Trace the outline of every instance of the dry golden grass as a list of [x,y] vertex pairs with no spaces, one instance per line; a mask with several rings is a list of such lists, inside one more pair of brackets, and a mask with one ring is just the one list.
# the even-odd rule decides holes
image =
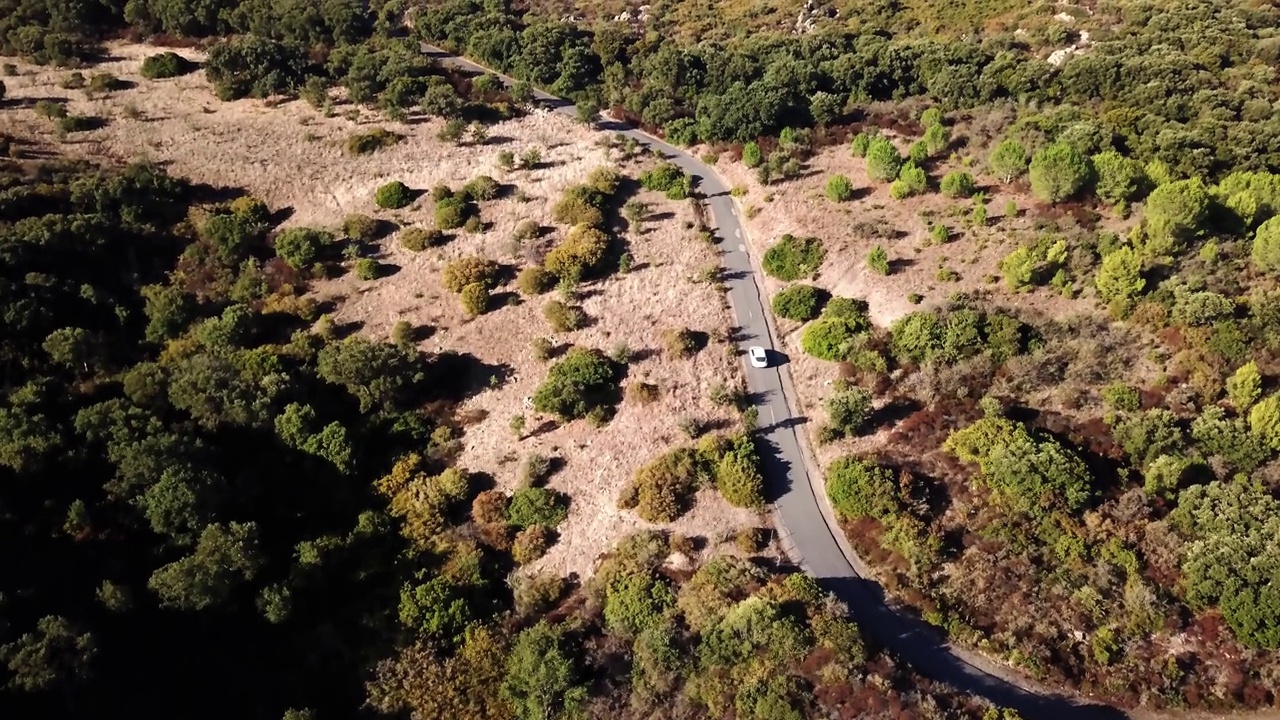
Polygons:
[[[604,136],[559,115],[540,113],[489,127],[490,144],[458,147],[435,139],[441,123],[392,124],[366,111],[349,120],[346,105],[329,118],[302,102],[216,101],[201,73],[160,81],[145,81],[138,72],[142,59],[158,49],[120,43],[109,48],[113,61],[95,67],[137,84],[97,100],[57,87],[63,72],[20,64],[20,76],[6,79],[12,107],[1,114],[6,132],[40,139],[50,150],[123,162],[141,158],[163,163],[172,174],[216,186],[245,189],[275,207],[293,210],[285,224],[336,227],[347,213],[362,213],[403,226],[432,224],[431,187],[445,183],[456,189],[481,173],[515,187],[503,197],[480,203],[486,230],[475,235],[458,230],[447,244],[416,253],[401,248],[393,235],[381,241],[380,261],[399,269],[375,281],[360,281],[352,274],[317,284],[316,297],[341,300],[334,320],[359,323],[363,334],[386,339],[398,320],[432,328],[421,348],[469,353],[486,363],[510,368],[509,381],[471,397],[459,410],[468,423],[460,463],[469,470],[491,474],[500,488],[514,489],[521,457],[536,452],[563,459],[564,466],[548,483],[571,497],[571,510],[557,543],[529,570],[590,575],[596,558],[626,534],[651,525],[616,507],[617,496],[636,468],[668,449],[688,441],[679,428],[681,416],[730,423],[734,414],[707,399],[712,386],[740,379],[740,365],[714,337],[731,322],[721,294],[697,278],[717,257],[686,225],[694,219],[689,205],[646,192],[638,198],[667,219],[645,221],[643,233],[626,236],[636,270],[582,286],[582,306],[593,323],[575,332],[552,334],[540,310],[553,295],[497,308],[468,320],[455,296],[441,288],[441,270],[450,259],[479,254],[517,267],[526,255],[511,248],[513,229],[524,219],[552,227],[551,206],[565,187],[585,180],[592,169],[615,161],[597,142]],[[626,380],[657,384],[661,394],[653,404],[622,403],[614,420],[597,430],[580,420],[518,440],[509,425],[514,414],[526,414],[529,434],[542,423],[524,404],[546,374],[547,364],[535,359],[529,345],[538,337],[612,352],[620,342],[642,357],[630,364]],[[714,493],[703,492],[694,511],[667,527],[681,534],[719,540],[739,528],[765,524],[757,513],[730,507]],[[106,127],[58,141],[50,124],[29,107],[37,98],[64,98],[71,112],[107,118]],[[676,326],[708,333],[714,340],[692,359],[671,359],[661,352],[661,329]],[[354,158],[341,147],[352,133],[382,126],[406,136],[398,145]],[[379,211],[372,198],[377,187],[394,178],[428,194],[401,211]],[[497,165],[497,153],[537,147],[545,167],[531,171],[503,171]],[[565,228],[557,228],[538,240],[545,248],[563,236]],[[638,175],[639,165],[621,166],[625,174]],[[495,294],[515,293],[513,281]],[[194,61],[199,53],[180,51]]]

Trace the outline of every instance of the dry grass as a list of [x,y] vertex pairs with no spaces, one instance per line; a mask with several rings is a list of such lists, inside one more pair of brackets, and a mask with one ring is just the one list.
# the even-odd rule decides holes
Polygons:
[[[660,399],[649,405],[623,403],[614,419],[598,430],[581,421],[536,432],[543,421],[523,405],[546,374],[546,364],[535,359],[529,345],[535,338],[553,335],[541,314],[544,298],[502,306],[469,321],[456,298],[441,287],[440,274],[449,259],[478,254],[516,266],[524,260],[510,245],[514,228],[524,219],[552,227],[550,208],[564,187],[583,181],[592,169],[612,162],[597,134],[561,116],[542,113],[489,127],[489,145],[456,147],[436,140],[439,121],[405,125],[387,122],[365,111],[357,122],[344,117],[348,106],[329,119],[299,100],[268,107],[261,101],[218,102],[200,72],[171,80],[147,81],[138,74],[142,59],[157,49],[122,43],[109,48],[115,60],[97,67],[137,85],[96,100],[57,87],[62,72],[20,64],[21,77],[6,79],[12,107],[3,114],[6,132],[37,138],[50,149],[59,144],[49,124],[28,107],[37,98],[64,98],[71,112],[108,118],[106,128],[72,136],[57,151],[124,162],[142,158],[163,163],[171,173],[215,186],[246,189],[275,208],[291,208],[287,225],[338,226],[347,213],[359,212],[402,225],[431,224],[430,193],[401,211],[380,211],[373,202],[374,189],[393,178],[426,192],[441,182],[457,188],[476,175],[487,174],[524,192],[523,202],[511,194],[480,204],[486,230],[476,235],[458,231],[446,245],[416,253],[401,248],[393,235],[382,241],[379,260],[394,269],[386,278],[360,282],[352,274],[317,285],[316,296],[341,300],[334,320],[359,323],[365,335],[387,339],[398,320],[432,328],[423,350],[468,352],[485,363],[509,368],[509,380],[469,398],[458,411],[468,421],[460,463],[470,471],[490,474],[500,488],[515,488],[520,457],[535,452],[563,459],[564,466],[548,483],[572,497],[571,511],[556,545],[528,570],[590,575],[595,559],[625,534],[650,525],[615,507],[617,496],[636,468],[669,448],[688,442],[678,427],[682,415],[729,424],[733,413],[708,401],[713,385],[734,382],[742,372],[736,360],[715,340],[691,359],[673,359],[661,352],[661,329],[683,326],[715,336],[730,323],[728,311],[716,288],[696,280],[701,270],[717,260],[712,248],[694,239],[689,205],[644,192],[639,199],[670,218],[644,222],[645,234],[626,237],[636,270],[582,286],[582,307],[594,322],[579,331],[554,335],[552,343],[597,347],[609,354],[620,342],[642,356],[630,364],[626,381],[646,381],[660,387]],[[757,513],[730,507],[714,493],[703,492],[694,511],[667,527],[676,532],[717,541],[741,527],[762,525]],[[351,133],[382,125],[405,136],[402,143],[366,156],[350,157],[341,147]],[[500,149],[517,153],[534,146],[542,150],[542,169],[504,172],[495,162]],[[528,416],[528,437],[517,441],[509,422],[520,412]],[[564,234],[561,227],[538,241],[548,246]],[[514,296],[513,282],[495,292],[499,298]],[[194,51],[181,51],[192,60],[202,59]]]

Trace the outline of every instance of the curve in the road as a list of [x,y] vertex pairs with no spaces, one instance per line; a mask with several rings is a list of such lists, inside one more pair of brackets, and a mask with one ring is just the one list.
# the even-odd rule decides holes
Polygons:
[[[820,487],[814,484],[790,402],[790,376],[785,363],[764,369],[747,367],[748,388],[760,409],[763,473],[771,483],[785,544],[801,567],[848,606],[865,634],[883,645],[923,675],[1002,706],[1014,708],[1028,720],[1125,718],[1124,712],[1108,706],[1082,703],[1068,697],[1032,690],[979,667],[980,659],[965,657],[947,643],[937,630],[908,612],[890,606],[880,585],[867,577],[866,566],[846,543]],[[740,327],[737,340],[744,353],[748,345],[774,346],[772,330],[736,206],[723,182],[709,166],[687,152],[632,127],[607,121],[596,126],[620,133],[660,152],[695,179],[706,199],[721,246],[729,299]],[[429,45],[425,50],[440,61],[476,73],[493,71]],[[534,97],[559,112],[576,113],[574,105],[538,90]],[[508,85],[515,80],[495,72]]]

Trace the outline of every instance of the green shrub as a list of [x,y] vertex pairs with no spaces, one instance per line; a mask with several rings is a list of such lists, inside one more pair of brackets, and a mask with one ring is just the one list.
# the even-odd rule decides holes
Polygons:
[[565,520],[568,514],[567,499],[561,494],[549,489],[540,487],[523,487],[514,492],[507,506],[506,514],[508,523],[519,528],[529,528],[535,526],[542,526],[546,528],[555,528]]
[[303,269],[311,266],[318,259],[321,248],[332,243],[333,237],[329,233],[308,228],[291,228],[282,232],[275,240],[275,249],[277,256],[284,260],[289,266],[295,269]]
[[68,117],[68,112],[65,104],[59,102],[48,100],[40,100],[35,103],[34,109],[35,113],[40,116],[51,119],[61,119]]
[[1115,250],[1103,257],[1095,282],[1099,296],[1104,302],[1123,301],[1131,301],[1141,293],[1146,283],[1142,276],[1143,263],[1141,257],[1131,248],[1123,247]]
[[772,301],[772,309],[777,316],[799,322],[806,322],[818,316],[826,296],[822,290],[813,286],[804,284],[795,284],[778,293]]
[[195,65],[176,53],[167,51],[156,55],[147,56],[142,63],[140,72],[143,77],[149,79],[160,79],[176,77],[187,73],[194,69]]
[[574,348],[569,350],[565,357],[551,367],[546,378],[533,395],[533,408],[539,412],[551,413],[565,420],[584,417],[595,408],[602,407],[608,402],[616,389],[615,379],[616,371],[611,361],[597,350]]
[[461,228],[465,223],[468,215],[466,201],[460,197],[452,196],[438,200],[435,205],[434,212],[434,218],[436,227],[442,230]]
[[755,142],[749,142],[744,145],[742,152],[742,161],[747,168],[755,168],[761,165],[763,161],[763,155],[759,145]]
[[953,171],[946,174],[941,181],[940,188],[942,194],[948,197],[969,197],[976,189],[974,178],[969,173],[961,171]]
[[842,436],[851,437],[858,434],[869,417],[872,409],[871,394],[865,389],[839,382],[833,393],[825,402],[825,407],[828,414],[831,431]]
[[799,238],[785,233],[778,241],[766,251],[762,262],[765,272],[773,277],[786,281],[793,281],[816,274],[825,256],[822,241],[815,237]]
[[870,146],[875,135],[867,131],[862,131],[857,134],[851,139],[850,146],[850,152],[855,157],[864,158],[867,154]]
[[1009,510],[1035,518],[1045,518],[1057,508],[1073,511],[1082,509],[1091,499],[1092,478],[1087,467],[1071,448],[1061,444],[1054,438],[1002,417],[989,416],[951,434],[943,447],[963,461],[977,463],[981,470],[978,481],[990,488],[997,500]]
[[852,520],[868,517],[883,521],[891,519],[899,513],[901,507],[893,472],[857,458],[847,456],[837,459],[828,469],[826,477],[826,489],[833,508],[842,517]]
[[1011,139],[1005,139],[998,144],[993,151],[988,161],[988,166],[992,172],[998,176],[1004,184],[1008,184],[1027,171],[1028,166],[1026,149],[1018,141]]
[[364,214],[349,214],[344,218],[343,227],[344,234],[347,238],[360,242],[370,242],[378,238],[379,230],[379,223],[374,219]]
[[479,316],[487,310],[490,300],[490,292],[484,284],[478,282],[465,285],[460,292],[460,301],[465,313],[471,317]]
[[715,479],[717,489],[729,504],[737,507],[760,508],[764,506],[764,479],[759,469],[759,458],[752,436],[744,433],[734,438],[715,464]]
[[375,203],[382,209],[400,209],[409,205],[414,200],[414,192],[401,181],[392,181],[381,186],[375,192]]
[[592,226],[581,224],[573,227],[562,241],[548,253],[544,259],[544,267],[562,279],[576,281],[586,276],[600,264],[604,257],[609,245],[609,238],[605,233]]
[[908,149],[907,157],[910,162],[917,165],[924,163],[930,155],[927,144],[922,140],[911,144]]
[[527,527],[519,532],[514,539],[511,549],[512,560],[518,565],[525,565],[535,561],[543,556],[554,540],[554,534],[551,529],[543,525],[535,524]]
[[661,623],[664,613],[675,604],[675,597],[662,579],[651,575],[630,574],[624,576],[609,586],[603,612],[606,624],[610,631],[626,638],[633,638],[644,631]]
[[585,314],[580,308],[568,305],[558,300],[550,300],[543,306],[543,315],[554,331],[559,332],[567,332],[579,329],[585,324],[586,318]]
[[646,189],[667,193],[673,190],[687,190],[687,185],[690,180],[678,166],[669,162],[663,162],[656,167],[641,174],[639,180],[642,186]]
[[923,194],[928,188],[928,179],[925,171],[913,162],[909,162],[901,166],[896,185],[907,192],[908,196]]
[[691,509],[700,479],[701,470],[698,455],[690,448],[678,448],[661,456],[638,469],[619,504],[623,509],[634,508],[642,519],[650,522],[661,523],[674,521]]
[[1029,166],[1032,191],[1037,198],[1045,202],[1056,203],[1074,196],[1081,190],[1091,177],[1091,168],[1088,159],[1070,144],[1059,142],[1048,146],[1035,153]]
[[676,329],[667,329],[662,332],[662,342],[668,355],[677,358],[688,358],[697,352],[697,343],[692,332],[684,327]]
[[92,94],[99,94],[112,92],[127,87],[127,83],[121,80],[111,73],[96,73],[89,78],[88,87],[88,92]]
[[848,361],[864,339],[865,328],[845,318],[829,317],[825,314],[805,327],[802,337],[802,347],[806,353],[817,358],[832,361]]
[[479,216],[471,215],[473,216],[468,217],[463,226],[463,230],[470,234],[478,234],[483,232],[485,228],[484,223]]
[[381,273],[381,265],[374,259],[368,258],[364,258],[356,261],[354,265],[354,270],[357,277],[361,280],[369,281],[377,279]]
[[451,262],[444,268],[442,275],[442,284],[449,291],[459,293],[468,285],[479,284],[487,289],[496,287],[500,268],[496,263],[486,258],[475,256],[467,256]]
[[1262,377],[1256,362],[1251,361],[1239,367],[1227,380],[1226,387],[1228,396],[1236,410],[1241,413],[1246,412],[1261,395],[1262,383]]
[[444,239],[444,234],[436,228],[426,228],[417,226],[404,229],[399,236],[400,243],[405,249],[416,252],[421,251],[428,247],[441,244]]
[[575,186],[567,189],[560,199],[552,209],[552,217],[558,223],[574,226],[583,225],[594,227],[603,226],[604,218],[602,207],[603,200],[595,190],[585,186]]
[[1175,255],[1181,252],[1188,241],[1203,234],[1209,217],[1212,201],[1208,188],[1200,178],[1165,183],[1157,188],[1147,197],[1145,205],[1144,227],[1146,231],[1146,243],[1142,246],[1143,254],[1149,257]]
[[1262,223],[1255,232],[1251,248],[1251,258],[1255,267],[1264,272],[1273,274],[1280,270],[1280,215],[1269,219]]
[[929,155],[935,155],[945,150],[950,141],[947,129],[942,124],[936,124],[927,127],[923,140]]
[[92,116],[74,115],[69,115],[58,120],[58,126],[61,131],[66,133],[81,132],[86,132],[97,128],[101,126],[102,121],[98,118]]
[[879,274],[887,276],[891,273],[891,265],[886,251],[881,245],[877,245],[868,253],[867,263],[868,267]]
[[540,266],[530,266],[522,269],[517,278],[517,286],[522,294],[529,296],[534,296],[543,294],[555,287],[556,279],[554,275]]
[[1139,410],[1141,406],[1141,397],[1138,388],[1122,383],[1114,383],[1103,388],[1101,394],[1104,404],[1111,409],[1131,412]]
[[846,175],[838,174],[831,177],[826,184],[825,193],[828,199],[837,202],[844,202],[852,199],[854,195],[854,188],[852,183]]
[[366,132],[354,134],[347,139],[346,146],[347,152],[352,155],[360,155],[369,154],[386,147],[390,147],[400,142],[404,137],[383,128],[377,128]]
[[899,171],[902,166],[902,159],[898,151],[888,139],[881,137],[877,137],[869,142],[866,153],[867,172],[870,178],[879,182],[889,182],[898,177]]
[[496,198],[500,189],[499,183],[492,177],[485,175],[475,177],[471,180],[462,188],[461,193],[468,199],[475,201],[487,201]]
[[1091,161],[1094,171],[1094,193],[1101,199],[1113,205],[1135,199],[1139,194],[1145,179],[1141,164],[1112,150],[1109,150],[1092,156]]

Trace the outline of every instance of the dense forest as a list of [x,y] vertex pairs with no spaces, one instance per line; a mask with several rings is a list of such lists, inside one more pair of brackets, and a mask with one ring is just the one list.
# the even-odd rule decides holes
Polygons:
[[723,557],[692,567],[693,539],[647,532],[622,541],[585,587],[551,576],[511,575],[516,566],[537,558],[564,512],[563,500],[541,486],[547,459],[526,458],[528,484],[509,496],[453,463],[461,433],[449,410],[490,372],[467,355],[422,355],[408,345],[365,340],[317,319],[322,308],[300,294],[310,279],[335,270],[352,240],[305,228],[273,233],[275,216],[260,200],[184,183],[147,164],[111,169],[58,161],[8,162],[0,182],[0,250],[3,254],[4,379],[0,534],[4,535],[0,638],[0,708],[13,717],[170,716],[176,707],[184,717],[341,718],[381,711],[423,717],[505,718],[702,716],[730,711],[743,718],[802,718],[819,711],[845,717],[900,710],[979,717],[987,708],[923,681],[864,643],[844,608],[823,595],[810,578],[743,557]]

